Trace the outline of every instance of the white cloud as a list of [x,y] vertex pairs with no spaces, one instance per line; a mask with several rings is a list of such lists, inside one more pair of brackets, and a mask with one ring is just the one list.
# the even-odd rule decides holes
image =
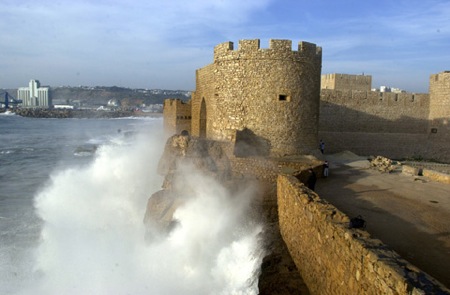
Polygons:
[[[447,1],[381,1],[375,6],[370,3],[361,2],[351,5],[344,3],[340,6],[330,2],[287,1],[279,2],[273,0],[253,1],[210,1],[202,0],[187,2],[179,0],[164,1],[91,0],[73,1],[20,1],[4,0],[0,22],[2,37],[0,45],[0,65],[8,70],[8,75],[0,72],[1,87],[16,87],[28,81],[30,72],[34,73],[35,77],[49,77],[47,84],[73,84],[72,77],[84,78],[78,83],[103,84],[116,84],[120,82],[129,87],[164,87],[186,89],[194,89],[195,70],[212,62],[213,46],[226,41],[236,42],[241,39],[261,39],[261,47],[267,47],[268,38],[292,39],[294,49],[297,42],[303,40],[315,43],[323,48],[323,61],[324,69],[337,65],[341,69],[349,68],[351,64],[363,64],[374,60],[381,64],[405,64],[415,62],[415,71],[441,71],[442,61],[447,57],[450,44],[450,7]],[[432,63],[422,64],[429,56],[433,56]],[[398,69],[410,71],[412,66]],[[334,11],[325,9],[330,6]]]

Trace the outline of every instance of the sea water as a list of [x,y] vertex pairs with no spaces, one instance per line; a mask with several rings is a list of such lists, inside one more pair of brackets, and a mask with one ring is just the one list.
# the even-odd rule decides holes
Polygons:
[[187,180],[198,184],[193,190],[196,194],[174,213],[179,225],[165,236],[149,241],[145,239],[146,228],[143,219],[148,198],[161,187],[163,177],[156,174],[156,167],[165,143],[161,118],[81,119],[48,119],[26,118],[10,115],[0,115],[0,294],[258,294],[257,277],[263,253],[258,244],[258,235],[262,229],[258,224],[246,224],[243,218],[253,191],[247,191],[238,196],[229,196],[226,190],[205,175],[196,175],[190,170],[186,176]]

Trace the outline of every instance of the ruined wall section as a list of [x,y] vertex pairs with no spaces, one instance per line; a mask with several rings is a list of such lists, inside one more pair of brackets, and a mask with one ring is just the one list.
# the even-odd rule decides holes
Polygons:
[[361,230],[348,228],[349,218],[333,206],[320,198],[308,189],[293,176],[279,175],[277,183],[278,210],[280,230],[283,238],[295,263],[311,294],[329,295],[340,294],[364,294],[368,295],[389,294],[395,295],[424,294],[450,294],[450,290],[428,275],[402,258],[379,240],[372,239],[368,233]]
[[191,107],[190,103],[183,102],[179,99],[165,99],[163,108],[164,126],[164,132],[169,135],[178,134],[184,130],[191,132]]
[[[265,49],[260,48],[260,40],[239,40],[239,48],[235,51],[232,42],[226,42],[215,47],[214,54],[214,92],[213,96],[216,103],[212,121],[208,123],[208,137],[218,140],[234,140],[236,130],[249,129],[257,136],[270,142],[272,155],[283,155],[307,153],[316,148],[317,142],[321,63],[321,48],[312,43],[302,42],[298,43],[298,50],[292,50],[292,42],[288,40],[270,40],[269,48]],[[199,85],[205,81],[199,81]]]
[[354,75],[333,73],[331,74],[326,74],[321,76],[321,89],[343,90],[366,91],[370,91],[372,86],[372,76],[368,75]]

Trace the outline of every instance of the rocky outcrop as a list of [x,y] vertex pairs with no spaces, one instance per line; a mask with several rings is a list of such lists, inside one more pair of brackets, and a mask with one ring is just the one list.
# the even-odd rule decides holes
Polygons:
[[224,150],[225,146],[218,142],[210,141],[197,138],[193,139],[189,136],[175,135],[168,139],[165,148],[158,165],[158,173],[164,176],[164,180],[162,186],[162,190],[155,193],[149,199],[144,222],[151,227],[159,229],[159,233],[170,231],[174,223],[173,218],[173,214],[179,206],[185,202],[184,196],[188,194],[191,187],[188,180],[185,179],[186,173],[185,169],[191,169],[192,174],[196,170],[206,174],[216,179],[221,183],[230,187],[231,175],[230,163]]
[[148,226],[147,238],[152,239],[153,235],[164,234],[170,231],[176,224],[173,215],[177,208],[184,203],[191,187],[185,170],[186,168],[189,175],[199,171],[217,180],[231,195],[236,195],[250,185],[257,185],[258,191],[256,198],[251,203],[247,218],[264,223],[264,231],[261,238],[266,255],[263,260],[259,280],[259,294],[310,294],[301,277],[279,232],[275,178],[278,173],[289,171],[293,173],[306,167],[310,167],[312,163],[303,159],[297,163],[291,160],[285,161],[277,159],[257,158],[235,158],[234,153],[234,147],[232,142],[221,142],[183,135],[174,135],[168,139],[158,166],[158,172],[164,176],[164,181],[161,190],[155,193],[149,198],[144,221]]

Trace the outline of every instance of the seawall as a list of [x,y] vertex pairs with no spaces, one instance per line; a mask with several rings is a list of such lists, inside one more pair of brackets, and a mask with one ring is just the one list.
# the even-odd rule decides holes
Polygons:
[[277,181],[277,195],[280,232],[301,275],[312,294],[450,294],[449,290],[433,278],[403,259],[379,240],[371,238],[366,231],[348,228],[349,218],[330,204],[323,200],[316,194],[308,189],[295,177],[286,175],[279,175]]
[[114,118],[138,116],[150,116],[159,117],[163,114],[159,113],[149,113],[137,112],[133,110],[125,110],[103,111],[92,110],[82,109],[60,109],[22,108],[18,108],[12,110],[15,114],[23,117],[42,118],[56,118],[60,119],[73,118]]

